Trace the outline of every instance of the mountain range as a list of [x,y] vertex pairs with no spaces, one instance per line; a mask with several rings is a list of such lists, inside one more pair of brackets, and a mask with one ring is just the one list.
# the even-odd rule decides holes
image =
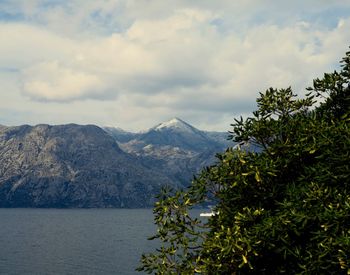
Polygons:
[[178,118],[174,118],[143,132],[135,133],[127,132],[119,128],[72,124],[51,126],[44,124],[33,126],[25,125],[12,127],[0,126],[0,207],[56,207],[61,208],[84,207],[148,207],[153,205],[156,195],[162,186],[167,185],[177,188],[183,188],[189,184],[193,176],[203,167],[213,163],[215,154],[234,144],[227,140],[227,133],[201,131]]

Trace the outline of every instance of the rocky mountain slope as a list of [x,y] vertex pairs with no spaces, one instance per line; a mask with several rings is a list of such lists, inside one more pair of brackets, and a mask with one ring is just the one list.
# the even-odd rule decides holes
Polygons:
[[40,125],[33,127],[29,126],[7,127],[0,129],[0,207],[142,207],[151,205],[153,201],[153,194],[159,191],[160,185],[170,183],[177,185],[175,181],[142,165],[140,161],[133,156],[122,151],[113,138],[100,128],[92,125],[84,126],[70,124],[59,126]]
[[210,164],[213,160],[214,152],[222,151],[227,145],[223,134],[217,133],[213,135],[198,130],[180,119],[174,119],[165,123],[160,124],[143,133],[129,133],[117,128],[102,128],[92,125],[83,126],[74,124],[53,126],[47,125],[8,127],[4,126],[0,127],[0,207],[148,207],[153,205],[154,195],[158,193],[162,185],[171,185],[177,188],[187,185],[195,172],[205,165]]

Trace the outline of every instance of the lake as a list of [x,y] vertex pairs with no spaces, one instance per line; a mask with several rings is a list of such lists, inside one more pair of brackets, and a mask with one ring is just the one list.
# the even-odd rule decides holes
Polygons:
[[155,233],[156,228],[153,222],[152,209],[0,209],[0,274],[33,274],[37,275],[46,274],[132,274],[141,274],[134,270],[138,265],[142,252],[152,251],[156,246],[156,241],[147,241],[147,237]]

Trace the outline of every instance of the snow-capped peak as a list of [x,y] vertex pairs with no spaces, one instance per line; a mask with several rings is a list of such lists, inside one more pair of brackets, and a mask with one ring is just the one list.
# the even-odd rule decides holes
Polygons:
[[162,123],[158,125],[153,128],[155,130],[170,129],[174,129],[186,132],[193,132],[195,129],[190,125],[182,120],[178,118],[174,118],[170,120]]

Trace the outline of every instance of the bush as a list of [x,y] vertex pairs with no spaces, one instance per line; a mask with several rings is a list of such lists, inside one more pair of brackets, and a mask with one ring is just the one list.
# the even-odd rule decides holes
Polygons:
[[[213,274],[350,274],[350,171],[349,167],[350,151],[350,134],[349,129],[350,111],[350,52],[342,60],[341,71],[327,74],[321,79],[315,79],[304,98],[298,99],[291,89],[269,89],[257,99],[258,108],[249,119],[236,119],[230,137],[243,145],[228,149],[223,153],[217,155],[217,164],[204,169],[187,190],[173,192],[165,189],[160,196],[154,210],[158,233],[153,237],[162,240],[162,246],[157,252],[142,256],[142,264],[138,270],[169,274],[192,274],[196,273]],[[209,202],[215,203],[215,215],[206,221],[190,217],[189,209]],[[245,143],[261,149],[252,151],[245,150]]]

